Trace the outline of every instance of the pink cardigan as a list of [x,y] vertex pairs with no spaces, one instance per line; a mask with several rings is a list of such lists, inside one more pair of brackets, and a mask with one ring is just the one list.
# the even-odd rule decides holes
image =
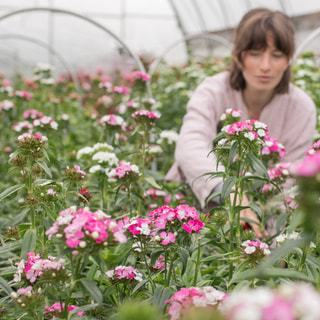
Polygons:
[[[206,78],[196,89],[187,106],[187,112],[184,117],[175,152],[175,162],[167,174],[166,179],[172,181],[180,182],[187,180],[203,208],[206,199],[221,179],[208,179],[209,176],[199,177],[204,174],[215,171],[216,165],[216,159],[213,153],[208,156],[212,148],[212,141],[217,133],[217,125],[221,116],[227,108],[242,110],[241,120],[249,119],[247,110],[242,98],[241,91],[237,91],[231,88],[228,81],[229,73],[224,71],[214,76]],[[307,149],[313,142],[316,123],[316,108],[310,97],[296,86],[290,84],[288,94],[277,94],[269,104],[265,106],[258,120],[268,125],[270,136],[276,138],[288,150],[282,162],[297,162],[303,158]]]

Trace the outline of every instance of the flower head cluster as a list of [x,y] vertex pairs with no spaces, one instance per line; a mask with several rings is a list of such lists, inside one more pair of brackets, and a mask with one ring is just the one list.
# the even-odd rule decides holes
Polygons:
[[34,109],[30,109],[23,112],[23,118],[26,119],[31,119],[33,120],[39,118],[43,116],[43,113],[38,111],[39,110]]
[[203,287],[199,288],[201,287],[182,288],[173,295],[174,296],[164,302],[168,304],[168,312],[172,318],[169,319],[174,320],[183,319],[183,316],[190,312],[192,310],[198,308],[206,308],[211,309],[218,306],[221,302],[227,298],[227,294],[214,288],[209,286]]
[[269,247],[266,243],[257,241],[249,240],[245,240],[241,245],[243,248],[242,252],[244,256],[244,258],[248,259],[250,264],[254,264],[255,262],[260,260],[271,253]]
[[29,92],[25,91],[14,91],[13,94],[15,96],[23,99],[30,100],[33,96],[33,94]]
[[33,129],[33,125],[28,121],[20,121],[16,123],[12,126],[12,129],[17,132],[22,132],[20,131],[26,130],[28,131]]
[[242,112],[241,110],[231,109],[233,108],[227,108],[224,113],[221,115],[220,119],[223,123],[223,125],[232,124],[232,123],[240,121],[240,119]]
[[276,163],[283,158],[286,152],[286,151],[285,147],[274,138],[269,136],[264,137],[264,142],[262,150],[262,154],[263,158],[269,160],[274,163]]
[[[64,303],[60,304],[60,302],[56,302],[51,306],[46,306],[44,307],[45,309],[43,313],[50,317],[50,319],[59,318],[63,317],[62,316],[62,313],[65,308],[65,304]],[[80,308],[78,306],[70,305],[68,307],[68,312],[72,311],[72,310]],[[83,311],[80,311],[76,313],[76,315],[81,316],[85,315]]]
[[163,130],[159,135],[159,139],[157,141],[158,144],[161,144],[166,141],[169,145],[176,143],[177,139],[178,141],[178,136],[179,136],[177,132],[172,130]]
[[109,270],[105,273],[112,283],[125,283],[125,284],[138,282],[142,281],[142,274],[136,269],[131,266],[117,266],[116,268]]
[[[157,272],[165,269],[165,257],[162,255],[160,255],[156,260],[154,264],[150,266],[150,268],[152,271],[156,271]],[[149,262],[151,262],[151,259],[149,259]]]
[[47,234],[50,240],[53,235],[57,238],[64,241],[68,247],[75,249],[74,254],[80,252],[87,253],[100,250],[108,244],[118,243],[122,243],[126,242],[126,238],[122,224],[110,219],[101,211],[92,212],[85,208],[76,210],[75,206],[61,211],[56,221],[46,232],[46,236]]
[[64,265],[65,261],[63,258],[57,259],[49,255],[47,259],[42,259],[38,253],[37,255],[33,252],[27,253],[28,259],[27,261],[22,260],[17,264],[17,270],[14,276],[14,281],[19,282],[22,280],[26,280],[30,282],[30,283],[34,283],[40,279],[42,281],[46,281],[51,283],[61,283],[70,277]]
[[0,102],[0,111],[9,111],[15,108],[15,106],[13,102],[9,100],[4,100]]
[[45,147],[48,140],[47,137],[39,134],[33,135],[29,133],[23,133],[23,134],[17,137],[17,146],[22,149],[29,150],[37,151],[38,150]]
[[130,94],[130,89],[126,87],[122,86],[116,86],[112,88],[112,92],[113,92],[126,95]]
[[103,125],[112,127],[119,128],[123,131],[126,131],[126,123],[122,117],[118,115],[112,114],[104,115],[104,116],[98,120],[98,123]]
[[34,120],[32,124],[34,128],[35,127],[48,128],[55,130],[59,129],[58,128],[58,123],[51,118],[51,117],[46,116],[42,116],[39,118]]
[[[288,232],[284,233],[282,233],[276,237],[276,240],[277,244],[282,244],[286,242],[286,241],[295,240],[301,239],[301,234],[297,232],[294,231],[289,233]],[[316,246],[314,242],[311,242],[310,245],[311,248],[315,248]]]
[[120,182],[127,187],[132,183],[138,180],[138,179],[141,174],[139,170],[138,166],[130,164],[131,163],[127,163],[119,166],[109,171],[108,175],[110,178],[114,178]]
[[41,289],[39,287],[37,290],[33,290],[33,286],[27,286],[29,287],[17,289],[17,292],[12,292],[10,295],[14,300],[17,305],[21,308],[25,310],[31,307],[32,308],[40,307],[43,303],[44,297],[41,293]]
[[255,120],[247,120],[245,121],[240,122],[236,122],[227,125],[222,128],[221,131],[226,133],[231,136],[236,137],[248,139],[248,140],[252,141],[256,140],[260,141],[265,138],[265,137],[268,133],[268,127],[263,123],[259,121]]
[[74,165],[74,168],[69,168],[68,166],[65,170],[65,175],[67,180],[75,182],[83,180],[86,175],[86,172],[82,170],[80,170],[80,166],[76,165]]
[[294,170],[296,174],[296,175],[304,177],[314,177],[319,175],[320,171],[320,151],[318,151],[305,157],[301,163],[297,165],[297,166]]
[[186,205],[179,205],[175,208],[165,205],[150,212],[150,214],[145,218],[140,217],[131,219],[125,218],[123,223],[128,233],[135,237],[146,238],[161,245],[167,246],[167,245],[176,243],[176,240],[182,241],[188,234],[195,233],[200,233],[200,229],[204,228],[204,223],[199,219],[199,215],[194,207],[190,207]]
[[128,74],[127,74],[123,76],[126,80],[131,82],[132,81],[141,80],[145,82],[149,81],[150,80],[150,76],[147,74],[140,71],[133,71],[132,73]]
[[306,153],[306,156],[315,154],[316,152],[320,151],[320,140],[316,141],[311,147],[309,147]]
[[316,291],[312,285],[305,283],[298,283],[284,284],[274,290],[267,287],[259,287],[252,290],[239,290],[230,295],[222,305],[220,309],[223,315],[227,319],[250,319],[254,320],[267,319],[292,319],[296,320],[311,319],[320,319],[320,294]]
[[146,110],[139,110],[135,111],[132,115],[132,117],[135,121],[137,124],[145,126],[148,129],[152,127],[157,120],[161,117],[160,113],[156,112],[154,112],[144,109]]
[[79,201],[85,204],[91,200],[92,199],[92,195],[91,195],[90,191],[86,190],[85,188],[81,188],[79,192]]
[[[268,169],[268,171],[269,177],[271,181],[280,185],[284,184],[289,176],[290,176],[290,170],[291,164],[289,163],[278,163],[274,168]],[[263,186],[262,191],[264,195],[273,194],[277,192],[277,191],[274,185],[273,185],[269,183]]]

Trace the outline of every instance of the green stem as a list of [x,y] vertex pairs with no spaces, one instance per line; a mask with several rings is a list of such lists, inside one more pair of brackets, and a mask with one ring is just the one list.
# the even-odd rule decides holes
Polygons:
[[197,259],[196,263],[194,279],[194,284],[192,285],[196,286],[197,284],[197,280],[200,267],[201,248],[201,239],[202,238],[198,239],[198,246]]

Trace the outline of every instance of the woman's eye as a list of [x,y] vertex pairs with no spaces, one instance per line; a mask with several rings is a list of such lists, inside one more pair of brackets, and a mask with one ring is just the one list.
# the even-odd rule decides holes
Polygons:
[[273,57],[278,58],[280,58],[284,55],[281,53],[273,53]]

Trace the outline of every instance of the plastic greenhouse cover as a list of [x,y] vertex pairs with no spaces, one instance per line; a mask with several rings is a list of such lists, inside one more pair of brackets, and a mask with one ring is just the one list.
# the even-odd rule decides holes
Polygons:
[[[84,69],[91,72],[98,67],[102,67],[107,71],[115,66],[119,66],[124,69],[129,69],[136,63],[131,57],[130,52],[152,58],[162,56],[174,42],[182,42],[166,54],[165,58],[170,63],[182,63],[186,58],[186,50],[183,36],[218,30],[232,27],[237,24],[243,14],[251,8],[261,6],[284,11],[291,16],[320,11],[320,0],[291,0],[281,1],[271,0],[267,1],[251,0],[124,0],[14,0],[8,1],[0,0],[0,67],[3,72],[7,74],[22,70],[27,74],[32,72],[32,66],[40,61],[54,64],[58,72]],[[79,18],[80,15],[107,29],[125,44],[130,50],[129,54],[124,48],[122,44],[104,30],[84,19]],[[54,12],[46,10],[26,11],[30,8],[51,8],[66,12]],[[1,18],[10,13],[17,11],[21,12],[5,18]]]

